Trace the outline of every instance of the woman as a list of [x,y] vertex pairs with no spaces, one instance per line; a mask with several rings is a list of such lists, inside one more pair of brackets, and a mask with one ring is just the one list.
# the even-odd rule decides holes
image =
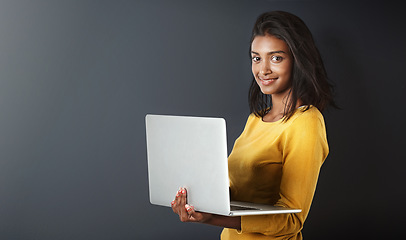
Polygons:
[[200,222],[225,227],[221,235],[221,239],[302,239],[301,229],[308,214],[315,190],[320,168],[328,154],[328,147],[323,116],[320,112],[330,105],[335,106],[324,66],[311,34],[309,30],[301,19],[287,12],[276,11],[262,14],[256,21],[253,31],[250,50],[253,78],[249,93],[250,108],[251,112],[241,136],[237,139],[229,158],[230,190],[232,200],[271,204],[279,206],[302,209],[301,213],[235,217],[221,216],[194,211],[193,206],[188,206],[186,189],[180,189],[171,206],[183,222]]

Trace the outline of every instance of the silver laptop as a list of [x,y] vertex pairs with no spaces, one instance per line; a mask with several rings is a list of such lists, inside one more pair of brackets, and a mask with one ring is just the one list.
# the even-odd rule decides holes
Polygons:
[[206,212],[215,214],[233,216],[290,213],[302,212],[300,210],[268,205],[230,201],[228,169],[227,150],[226,121],[222,118],[189,117],[183,116],[155,115],[148,114],[145,119],[146,125],[149,188],[150,202],[155,205],[169,206],[181,186],[187,188],[188,203],[194,206],[196,211]]

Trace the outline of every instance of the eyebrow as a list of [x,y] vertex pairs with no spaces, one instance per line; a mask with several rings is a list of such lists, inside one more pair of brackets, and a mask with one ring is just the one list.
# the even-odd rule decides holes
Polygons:
[[[271,55],[277,53],[281,53],[288,54],[284,51],[280,50],[278,51],[276,51],[268,52],[267,55]],[[254,54],[261,55],[259,53],[252,51],[250,52]]]

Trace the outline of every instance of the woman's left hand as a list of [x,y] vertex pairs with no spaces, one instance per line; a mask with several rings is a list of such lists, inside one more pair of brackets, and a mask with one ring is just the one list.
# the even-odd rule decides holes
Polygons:
[[176,195],[175,200],[171,202],[172,209],[175,213],[179,215],[180,221],[185,222],[196,222],[205,223],[209,221],[213,216],[213,215],[208,213],[198,212],[195,211],[193,206],[187,204],[187,190],[184,188],[180,188]]

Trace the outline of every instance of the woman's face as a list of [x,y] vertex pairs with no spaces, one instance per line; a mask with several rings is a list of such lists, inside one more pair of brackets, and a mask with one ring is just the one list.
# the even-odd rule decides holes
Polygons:
[[259,36],[255,37],[251,45],[252,71],[257,83],[264,94],[272,94],[273,97],[279,95],[283,96],[287,94],[291,86],[291,75],[293,60],[288,46],[284,41],[271,35],[267,35],[263,36]]

